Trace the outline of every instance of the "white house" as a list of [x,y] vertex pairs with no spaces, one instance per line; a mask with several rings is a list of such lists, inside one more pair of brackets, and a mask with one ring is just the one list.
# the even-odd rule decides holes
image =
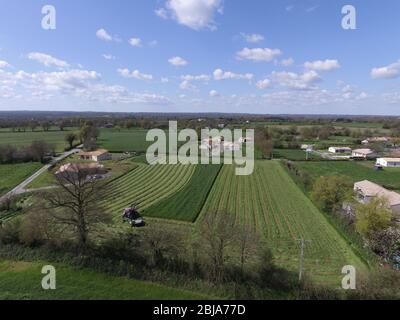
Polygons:
[[327,150],[331,153],[351,153],[352,151],[352,149],[348,147],[331,147]]
[[356,198],[358,202],[366,204],[372,199],[377,198],[382,198],[386,200],[388,207],[392,212],[396,219],[400,218],[400,194],[386,189],[379,185],[374,183],[367,180],[362,181],[354,183],[354,190],[356,193]]
[[228,142],[224,142],[224,150],[227,151],[239,151],[240,149],[240,145],[237,143]]
[[356,158],[369,159],[377,157],[373,150],[369,149],[356,149],[352,151],[352,157]]
[[80,160],[87,160],[99,162],[100,161],[112,160],[112,155],[108,151],[103,149],[101,149],[91,152],[80,152],[79,155]]
[[312,151],[314,147],[313,145],[303,144],[302,146],[301,144],[301,149],[304,150],[308,150]]
[[378,166],[387,167],[400,167],[400,158],[378,158],[376,163]]
[[364,140],[362,142],[363,145],[367,145],[373,143],[386,143],[390,142],[391,139],[388,137],[372,137]]

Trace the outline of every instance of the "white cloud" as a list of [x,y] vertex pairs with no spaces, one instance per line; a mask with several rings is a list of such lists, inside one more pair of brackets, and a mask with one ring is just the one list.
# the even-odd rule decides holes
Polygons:
[[263,35],[257,34],[251,34],[241,33],[241,37],[246,41],[250,43],[258,43],[264,40],[265,39]]
[[210,80],[211,78],[210,76],[205,74],[200,74],[202,75],[182,75],[181,78],[182,80],[187,81],[202,81],[206,82]]
[[216,69],[213,74],[215,80],[221,80],[234,79],[238,80],[242,79],[251,80],[254,76],[254,75],[250,73],[242,74],[238,74],[228,71],[224,71],[220,69]]
[[139,38],[132,38],[129,40],[129,44],[132,46],[137,47],[141,47],[142,45],[142,40]]
[[146,80],[148,81],[153,79],[153,76],[149,74],[144,74],[137,70],[132,71],[132,72],[128,69],[124,68],[126,69],[119,69],[117,70],[119,74],[123,77],[128,78],[132,78],[140,80]]
[[168,19],[168,13],[166,9],[162,8],[159,8],[155,10],[155,14],[159,17],[163,19]]
[[331,60],[327,59],[329,60],[323,60],[325,61],[319,60],[310,62],[306,62],[304,65],[305,68],[309,70],[322,71],[331,71],[335,69],[339,69],[341,67],[339,62],[337,61],[339,60]]
[[164,19],[172,18],[181,24],[195,30],[208,29],[215,30],[216,28],[215,18],[216,14],[223,14],[223,0],[167,0],[166,3],[165,8],[160,8],[155,11],[156,15]]
[[187,90],[196,91],[197,89],[197,87],[191,83],[189,82],[191,81],[185,80],[183,81],[182,81],[179,87],[181,87],[179,88],[183,90]]
[[289,5],[285,7],[285,10],[289,12],[293,10],[295,7],[294,5]]
[[47,67],[51,66],[61,68],[65,68],[70,67],[68,63],[62,60],[58,59],[46,54],[37,52],[33,52],[28,54],[28,59],[36,61],[42,64]]
[[12,66],[7,62],[3,60],[0,60],[0,69],[9,68]]
[[169,78],[165,77],[162,77],[161,79],[161,83],[168,83],[169,82]]
[[275,82],[282,86],[287,87],[292,89],[303,90],[308,90],[317,88],[313,85],[323,80],[321,78],[316,71],[311,70],[306,72],[302,74],[299,74],[291,72],[273,72],[271,75],[271,79]]
[[282,54],[281,50],[277,49],[263,48],[255,48],[251,49],[247,48],[244,48],[236,54],[237,59],[242,60],[251,60],[257,62],[263,61],[267,61],[267,62],[271,61]]
[[111,54],[104,54],[102,55],[104,59],[109,60],[114,60],[117,58]]
[[374,79],[392,79],[397,78],[400,74],[400,60],[396,62],[387,66],[377,68],[373,68],[371,72],[371,77]]
[[218,97],[219,95],[218,91],[214,90],[212,90],[209,92],[209,96],[212,97]]
[[269,87],[270,87],[271,83],[272,82],[268,79],[263,79],[265,80],[261,80],[256,83],[256,86],[260,89],[265,89]]
[[295,62],[293,58],[287,58],[289,59],[284,59],[278,62],[279,65],[286,67],[292,66],[294,63]]
[[185,66],[189,63],[184,59],[181,57],[177,56],[175,57],[174,57],[168,60],[169,63],[174,66]]
[[110,42],[114,40],[112,36],[108,34],[108,32],[104,29],[100,29],[98,30],[97,30],[96,34],[97,38],[99,38],[101,40],[108,42]]

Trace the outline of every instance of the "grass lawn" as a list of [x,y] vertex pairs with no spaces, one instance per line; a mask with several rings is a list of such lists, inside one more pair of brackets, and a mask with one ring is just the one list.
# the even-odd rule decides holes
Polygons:
[[0,300],[99,300],[103,299],[110,300],[148,300],[155,299],[168,300],[175,299],[179,300],[202,299],[207,299],[206,296],[153,283],[134,280],[121,277],[115,277],[86,269],[78,269],[63,265],[57,264],[52,264],[56,269],[56,290],[43,290],[41,286],[41,282],[44,275],[41,274],[41,268],[49,263],[13,261],[0,261]]
[[226,210],[235,216],[236,224],[246,224],[252,227],[262,235],[267,245],[273,250],[277,263],[283,267],[296,272],[299,265],[299,246],[296,239],[302,238],[313,241],[307,245],[305,252],[305,267],[309,275],[315,280],[340,286],[341,270],[344,265],[355,265],[361,270],[365,268],[364,264],[353,251],[350,246],[297,186],[277,161],[257,161],[254,174],[247,176],[235,176],[234,166],[224,165],[213,187],[200,216],[200,220],[209,212]]
[[42,164],[38,163],[23,163],[21,164],[6,164],[0,165],[0,196],[3,195],[11,190],[24,180],[30,176],[42,167]]
[[150,145],[155,142],[146,142],[146,135],[149,130],[139,129],[100,129],[100,136],[98,142],[99,146],[108,150],[112,152],[126,152],[128,151],[145,152]]
[[296,162],[296,166],[301,170],[306,171],[311,177],[316,178],[321,176],[342,175],[350,179],[353,183],[358,181],[369,180],[392,190],[400,190],[400,168],[386,168],[381,171],[375,171],[373,168],[375,162],[365,161],[326,161],[322,162]]
[[142,212],[144,216],[158,217],[185,221],[194,222],[199,214],[218,174],[221,168],[221,165],[197,165],[196,169],[188,183],[180,190],[169,197],[157,203]]
[[[274,149],[274,158],[277,159],[286,159],[296,161],[302,160],[306,160],[306,153],[304,150],[298,149]],[[320,157],[318,154],[312,153],[309,155],[309,159],[319,159]]]
[[36,140],[42,140],[46,142],[55,146],[57,152],[61,152],[70,145],[65,141],[65,135],[69,132],[73,131],[75,129],[69,129],[63,131],[55,130],[46,132],[37,130],[33,132],[29,131],[23,132],[12,132],[6,131],[0,132],[0,144],[5,145],[11,145],[15,147],[23,147],[29,145]]

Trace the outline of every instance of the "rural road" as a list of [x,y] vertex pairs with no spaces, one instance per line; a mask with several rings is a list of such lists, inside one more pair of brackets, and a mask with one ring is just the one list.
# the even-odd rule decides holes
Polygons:
[[49,168],[75,153],[77,153],[81,151],[78,145],[78,147],[64,153],[58,157],[53,159],[50,163],[45,165],[40,169],[32,175],[26,179],[13,189],[9,192],[0,198],[0,202],[8,196],[12,194],[17,195],[22,194],[27,192],[26,187],[27,186],[43,173],[47,171]]

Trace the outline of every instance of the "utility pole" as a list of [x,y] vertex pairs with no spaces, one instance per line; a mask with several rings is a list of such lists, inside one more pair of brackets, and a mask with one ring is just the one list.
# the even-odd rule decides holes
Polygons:
[[300,242],[301,249],[300,250],[300,256],[299,273],[299,280],[301,283],[304,273],[304,250],[307,243],[311,243],[311,240],[304,240],[304,238],[300,238],[302,239],[297,239],[296,241]]

